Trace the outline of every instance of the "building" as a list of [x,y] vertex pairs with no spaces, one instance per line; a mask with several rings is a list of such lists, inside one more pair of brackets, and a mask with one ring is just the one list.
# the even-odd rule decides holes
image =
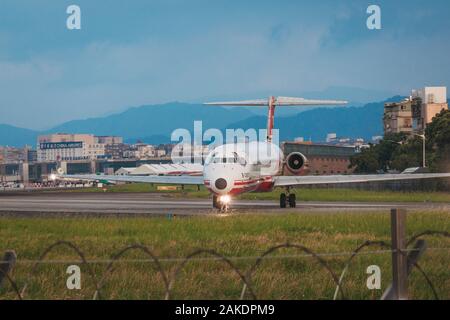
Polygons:
[[156,157],[159,158],[165,157],[167,154],[165,149],[157,149],[155,150],[156,154]]
[[129,158],[125,155],[131,150],[131,146],[128,144],[120,143],[116,143],[114,144],[109,144],[105,145],[105,150],[106,158],[111,159],[118,159]]
[[328,133],[326,138],[326,142],[328,143],[333,141],[337,139],[337,134],[335,133]]
[[408,99],[397,103],[386,103],[384,107],[384,114],[383,118],[384,130],[384,134],[401,133],[401,132],[412,133],[413,127],[412,105],[418,102],[411,99]]
[[367,144],[363,138],[338,137],[336,133],[328,133],[326,137],[326,145],[333,146],[354,147],[360,147]]
[[351,156],[355,155],[356,151],[355,147],[318,144],[314,144],[310,142],[284,142],[282,145],[282,149],[285,155],[286,156],[293,152],[300,152],[307,158],[309,165],[309,174],[314,175],[350,174],[354,171],[349,168]]
[[141,159],[155,158],[156,156],[156,150],[155,146],[147,144],[140,143],[135,145],[136,151],[136,158]]
[[397,103],[386,103],[384,107],[384,114],[383,118],[384,126],[384,134],[399,133],[406,133],[410,134],[414,132],[421,132],[425,129],[427,124],[431,122],[434,117],[443,110],[448,108],[446,87],[426,87],[418,90],[413,90],[411,96],[405,100]]
[[415,131],[423,131],[426,127],[427,124],[431,122],[434,117],[443,110],[448,109],[447,96],[447,91],[446,87],[426,87],[421,89],[412,91],[411,99],[417,101],[417,103],[413,105],[413,117],[414,121],[413,125]]
[[122,176],[126,175],[130,175],[135,169],[136,171],[136,167],[122,167],[113,174],[118,175],[122,175]]
[[122,137],[114,136],[95,136],[97,143],[107,145],[123,144],[123,139]]
[[71,134],[59,133],[57,134],[43,135],[38,137],[37,152],[37,160],[40,162],[58,161],[91,160],[106,158],[106,147],[108,144],[121,143],[123,139],[119,137],[99,136],[95,136],[91,134]]
[[22,147],[24,148],[8,147],[4,147],[0,146],[0,163],[11,163],[30,162],[34,162],[37,160],[36,157],[36,151],[31,149],[32,148],[28,146]]

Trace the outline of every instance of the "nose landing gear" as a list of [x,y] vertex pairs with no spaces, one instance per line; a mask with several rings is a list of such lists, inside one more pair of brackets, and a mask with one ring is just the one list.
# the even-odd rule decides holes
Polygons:
[[280,196],[280,208],[286,208],[288,204],[290,206],[288,207],[295,208],[296,206],[296,197],[295,193],[290,193],[290,190],[287,190],[288,195],[284,194],[286,193],[281,193]]
[[229,208],[229,204],[230,200],[229,196],[225,196],[219,197],[217,195],[213,195],[213,208],[217,209],[221,212],[224,213],[228,212]]

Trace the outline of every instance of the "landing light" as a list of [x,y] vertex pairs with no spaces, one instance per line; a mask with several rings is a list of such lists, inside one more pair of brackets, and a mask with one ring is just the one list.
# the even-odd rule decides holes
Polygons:
[[228,195],[224,195],[220,197],[219,200],[221,203],[226,204],[230,203],[231,201],[231,197]]
[[55,181],[57,177],[55,174],[52,174],[49,176],[50,180]]

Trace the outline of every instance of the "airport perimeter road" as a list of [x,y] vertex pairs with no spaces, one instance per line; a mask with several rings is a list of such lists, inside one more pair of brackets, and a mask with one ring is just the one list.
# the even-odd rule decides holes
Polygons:
[[[145,215],[149,214],[162,215],[170,213],[180,215],[190,215],[205,214],[217,212],[211,208],[211,199],[183,199],[169,195],[142,193],[16,193],[12,194],[6,193],[0,193],[0,215],[24,216],[29,215],[101,215]],[[364,212],[378,210],[385,212],[394,207],[412,210],[450,210],[450,203],[382,203],[348,202],[304,202],[298,201],[297,208],[280,209],[276,201],[242,200],[234,200],[232,206],[232,212],[255,213],[271,213],[317,211],[326,211],[335,212],[352,210]]]

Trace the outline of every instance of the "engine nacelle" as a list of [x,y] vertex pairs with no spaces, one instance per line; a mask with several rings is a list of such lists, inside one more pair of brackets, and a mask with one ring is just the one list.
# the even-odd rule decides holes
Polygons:
[[298,152],[293,152],[288,155],[285,160],[283,170],[283,175],[304,175],[308,173],[309,168],[309,164],[307,159],[302,153]]

